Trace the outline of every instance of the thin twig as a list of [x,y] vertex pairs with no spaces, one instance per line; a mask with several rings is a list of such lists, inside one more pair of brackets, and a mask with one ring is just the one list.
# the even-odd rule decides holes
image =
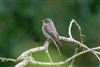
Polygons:
[[16,62],[16,59],[8,58],[0,57],[0,60],[3,62],[7,61],[8,62],[9,61]]
[[[73,65],[75,61],[75,60],[77,58],[73,59],[68,67],[73,67]],[[78,46],[75,50],[74,54],[75,56],[78,52],[79,47]]]
[[[82,35],[81,30],[81,28],[77,22],[77,20],[76,22],[73,18],[70,23],[68,33],[69,31],[69,37],[72,38],[73,38],[72,35],[71,30],[73,22],[74,23],[75,23],[78,28],[80,36],[81,43],[83,43]],[[73,59],[68,67],[73,67],[73,65],[75,61],[75,59]],[[75,50],[74,55],[77,54],[78,51],[80,47],[78,45]]]
[[48,50],[45,51],[49,59],[53,66],[53,62],[50,55]]

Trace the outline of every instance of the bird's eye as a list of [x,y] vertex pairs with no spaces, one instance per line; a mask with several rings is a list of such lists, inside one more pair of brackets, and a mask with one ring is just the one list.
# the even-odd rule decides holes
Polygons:
[[47,20],[45,20],[45,22],[50,22]]

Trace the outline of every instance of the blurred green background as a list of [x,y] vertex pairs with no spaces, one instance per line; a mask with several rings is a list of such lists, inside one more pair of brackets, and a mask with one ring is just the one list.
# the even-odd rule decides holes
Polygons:
[[[84,40],[84,44],[85,44],[89,47],[91,47],[100,46],[100,1],[98,0],[0,0],[0,55],[1,57],[16,58],[24,51],[29,50],[27,49],[34,48],[40,46],[42,46],[44,42],[46,39],[42,33],[42,32],[41,28],[42,24],[41,20],[45,18],[50,18],[53,20],[59,34],[63,36],[67,36],[68,38],[68,28],[70,21],[74,18],[82,28],[82,33],[85,35]],[[62,60],[62,61],[71,56],[72,56],[76,47],[74,44],[70,44],[62,41],[63,45],[60,49],[61,49],[62,56],[59,56],[55,47],[52,42],[49,48],[53,61],[58,61]],[[98,61],[93,54],[87,53],[77,58],[76,63],[75,61],[74,67],[98,67]],[[48,58],[44,52],[40,53],[37,53],[33,54],[36,60],[43,61],[49,61]],[[11,62],[0,62],[0,67],[15,67],[13,66],[17,63]],[[79,34],[75,25],[74,24],[72,29],[73,36],[76,40],[80,40],[79,38]],[[31,63],[30,63],[25,67],[33,67],[33,66]],[[48,67],[46,66],[34,65],[34,66],[35,67]],[[67,67],[68,64],[64,64],[66,65],[62,65],[61,67]]]

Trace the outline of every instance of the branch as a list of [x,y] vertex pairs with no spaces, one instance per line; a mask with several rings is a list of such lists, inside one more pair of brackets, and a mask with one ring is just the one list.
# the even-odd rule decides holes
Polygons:
[[22,61],[15,66],[16,67],[25,67],[28,63],[30,61],[24,60]]
[[43,46],[30,49],[22,53],[17,59],[17,61],[23,60],[27,58],[25,57],[29,57],[27,56],[29,55],[36,52],[42,51],[47,49],[50,43],[50,41],[48,40],[46,40]]
[[[54,63],[48,62],[49,63],[45,62],[41,62],[33,60],[32,61],[32,57],[31,56],[31,62],[30,59],[29,61],[30,57],[28,57],[32,55],[29,54],[33,53],[45,50],[45,48],[46,50],[48,46],[49,48],[50,41],[48,40],[47,39],[42,47],[33,48],[29,50],[26,51],[20,55],[17,59],[19,61],[20,60],[26,60],[32,63],[36,64],[45,65],[59,65],[64,64],[72,60],[73,59],[75,58],[70,59],[70,58],[65,61],[63,61],[56,63],[52,62]],[[69,38],[67,38],[62,36],[58,36],[60,37],[60,41],[61,40],[72,43],[76,44],[88,50],[82,52],[83,55],[84,53],[89,52],[94,53],[95,52],[100,55],[100,52],[95,51],[96,49],[100,49],[100,46],[92,49],[89,48],[85,45],[81,43],[76,40]],[[24,61],[23,65],[25,65],[26,63]],[[76,53],[75,57],[76,59],[77,55]],[[81,55],[81,53],[77,53],[80,55],[77,56]],[[20,63],[22,64],[23,61]],[[20,64],[19,62],[18,66]],[[27,60],[27,59],[28,59],[29,60]],[[16,67],[16,66],[15,65],[15,67]],[[24,64],[24,63],[25,63],[25,64]]]
[[[61,40],[71,43],[75,44],[86,49],[91,49],[88,47],[84,44],[83,44],[80,42],[74,39],[61,36],[59,36],[60,40]],[[100,52],[95,51],[91,51],[91,53],[95,53],[94,52],[99,55],[100,55]]]
[[[81,28],[78,24],[73,18],[72,21],[71,21],[68,29],[69,37],[74,39],[72,36],[71,30],[73,22],[74,23],[75,23],[78,28],[80,35],[80,39],[82,44],[83,42],[81,31]],[[75,61],[75,59],[73,59],[68,67],[73,67],[73,65]],[[78,45],[75,50],[74,55],[77,54],[78,51],[80,47]]]
[[8,58],[0,57],[0,60],[3,62],[7,61],[8,62],[9,61],[16,62],[16,59]]
[[78,53],[69,58],[64,61],[57,62],[53,63],[49,62],[41,62],[33,60],[32,61],[32,56],[29,61],[34,64],[43,65],[53,65],[51,64],[56,65],[60,65],[65,64],[78,57],[83,54],[88,53],[86,52],[91,52],[91,51],[100,49],[100,45],[99,47],[92,48]]

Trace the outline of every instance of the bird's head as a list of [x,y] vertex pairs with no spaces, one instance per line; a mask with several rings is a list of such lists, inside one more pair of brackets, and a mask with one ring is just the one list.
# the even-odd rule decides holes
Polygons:
[[49,23],[53,21],[49,18],[44,18],[46,19],[42,20],[41,21],[46,24],[47,23]]

